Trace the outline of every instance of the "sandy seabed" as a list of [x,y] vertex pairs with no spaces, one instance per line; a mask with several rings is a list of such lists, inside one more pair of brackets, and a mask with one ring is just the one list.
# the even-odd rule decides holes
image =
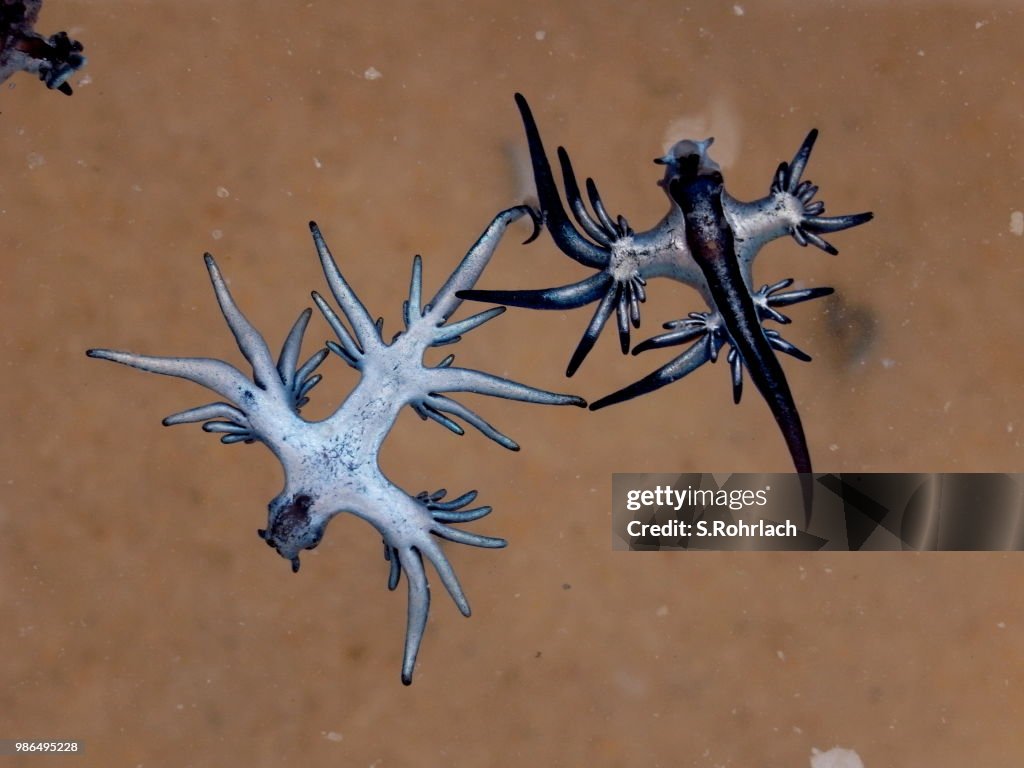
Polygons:
[[[643,229],[666,209],[651,160],[675,137],[713,135],[731,192],[758,198],[812,126],[822,132],[807,172],[834,213],[875,210],[874,223],[832,236],[840,256],[776,242],[757,260],[757,284],[788,278],[837,288],[836,297],[795,307],[785,336],[816,357],[812,364],[784,361],[819,471],[1019,471],[1022,466],[1024,123],[1024,20],[1013,3],[543,3],[243,3],[48,0],[38,27],[80,38],[90,59],[69,99],[20,74],[0,87],[0,320],[4,349],[0,459],[0,738],[82,739],[80,757],[5,758],[13,765],[168,766],[807,766],[813,749],[853,748],[867,766],[1008,767],[1024,764],[1024,562],[1018,554],[834,554],[612,553],[610,539],[611,472],[788,471],[790,461],[768,410],[753,390],[735,407],[722,362],[648,397],[597,413],[491,401],[474,404],[524,447],[512,455],[474,433],[460,438],[406,414],[382,453],[383,469],[408,491],[477,488],[495,512],[472,529],[510,540],[504,552],[449,548],[475,612],[464,621],[439,589],[413,687],[398,683],[406,596],[387,592],[379,536],[351,516],[337,519],[297,576],[254,536],[282,480],[274,457],[258,446],[223,447],[195,427],[160,428],[162,416],[206,401],[198,387],[86,359],[92,346],[240,360],[210,292],[200,254],[214,252],[242,308],[276,347],[313,289],[325,289],[305,223],[316,218],[362,300],[396,329],[413,253],[423,253],[428,291],[438,286],[493,215],[531,191],[514,91],[528,95],[549,148],[568,146],[579,174],[596,176],[607,205]],[[509,313],[455,347],[459,363],[594,400],[652,370],[671,354],[622,357],[608,332],[573,380],[561,374],[591,310]],[[514,230],[479,283],[484,288],[546,287],[587,275],[544,238],[524,249],[525,226]],[[702,306],[691,288],[654,280],[638,339]],[[308,414],[325,417],[352,387],[354,374],[332,357]],[[327,325],[315,317],[306,349],[328,337]]]

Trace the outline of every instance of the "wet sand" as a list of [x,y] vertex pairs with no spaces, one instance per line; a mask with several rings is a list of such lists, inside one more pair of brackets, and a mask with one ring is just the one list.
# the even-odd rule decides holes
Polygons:
[[[195,426],[162,429],[161,417],[208,400],[197,386],[86,359],[84,349],[98,345],[149,353],[241,358],[216,308],[200,255],[214,252],[241,307],[275,347],[323,281],[305,223],[316,218],[362,300],[396,330],[412,254],[423,253],[427,291],[439,285],[493,215],[530,192],[525,145],[512,93],[528,95],[550,151],[565,144],[581,177],[593,174],[609,207],[645,229],[667,208],[650,160],[681,134],[713,135],[731,193],[756,198],[813,126],[822,132],[807,171],[832,213],[875,210],[872,224],[831,236],[839,257],[780,240],[756,262],[757,284],[788,278],[837,288],[836,297],[795,307],[784,335],[816,358],[810,365],[784,360],[818,471],[1021,471],[1024,241],[1011,219],[1024,205],[1021,15],[1005,5],[762,4],[466,3],[445,11],[422,4],[230,3],[47,2],[39,26],[82,39],[89,62],[69,99],[22,75],[0,86],[0,313],[5,363],[0,471],[0,738],[83,739],[85,754],[23,763],[113,766],[806,766],[812,748],[855,748],[867,766],[1018,766],[1023,759],[1024,562],[1018,554],[810,554],[612,553],[610,539],[611,472],[788,471],[790,461],[769,411],[753,390],[734,407],[724,362],[642,399],[597,413],[466,398],[524,448],[515,455],[472,433],[460,438],[406,413],[384,448],[382,466],[407,491],[477,488],[495,512],[472,529],[510,540],[504,552],[448,548],[475,612],[464,621],[438,587],[413,687],[398,682],[406,595],[388,592],[378,534],[350,516],[337,519],[297,576],[254,536],[282,482],[276,460],[260,446],[222,446]],[[672,353],[623,357],[609,331],[574,378],[561,375],[592,310],[509,312],[454,347],[458,363],[593,400],[646,374]],[[525,248],[526,224],[504,242],[479,287],[547,287],[588,275],[544,238]],[[691,288],[652,280],[638,340],[702,305]],[[351,389],[355,374],[332,356],[307,413],[325,417]],[[330,331],[316,316],[306,342],[310,352]]]

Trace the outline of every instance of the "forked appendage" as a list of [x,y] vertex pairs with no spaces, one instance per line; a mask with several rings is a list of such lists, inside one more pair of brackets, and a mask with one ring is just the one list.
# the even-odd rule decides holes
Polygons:
[[[634,383],[592,403],[589,409],[596,410],[652,392],[682,378],[708,362],[715,362],[722,347],[730,341],[720,314],[716,312],[692,312],[686,318],[667,322],[662,325],[668,332],[641,342],[632,351],[633,356],[649,350],[679,345],[695,341],[686,351],[655,371]],[[782,324],[789,324],[791,319],[777,311],[776,307],[789,306],[830,295],[835,291],[828,286],[778,293],[793,284],[793,279],[785,279],[774,284],[763,286],[752,295],[761,321],[773,320]],[[784,339],[774,329],[764,329],[764,334],[772,349],[788,354],[804,362],[810,361],[811,357]],[[742,395],[742,357],[734,346],[727,355],[733,391],[734,402],[739,403]]]
[[812,129],[790,163],[781,162],[772,181],[770,192],[772,196],[788,194],[795,198],[801,210],[800,221],[791,226],[790,234],[801,247],[811,244],[832,255],[837,255],[839,250],[818,235],[849,229],[870,221],[874,215],[869,212],[833,217],[822,216],[826,205],[821,201],[812,201],[818,190],[817,186],[808,181],[800,181],[818,134],[817,129]]
[[585,184],[592,214],[585,203],[567,151],[559,146],[558,152],[569,208],[582,233],[575,228],[564,206],[533,115],[524,97],[516,93],[516,102],[522,116],[531,156],[542,221],[561,250],[579,263],[600,270],[596,274],[572,284],[546,289],[502,290],[466,290],[459,293],[460,298],[539,310],[568,310],[599,302],[567,366],[566,375],[572,377],[595,345],[598,337],[614,312],[622,353],[628,352],[630,341],[630,326],[640,328],[640,305],[646,301],[646,281],[637,270],[624,278],[612,255],[618,243],[634,235],[634,231],[624,216],[611,217],[592,178],[587,178]]
[[[285,390],[285,402],[289,403],[297,414],[309,401],[308,394],[322,379],[322,375],[314,373],[328,355],[326,347],[317,351],[300,366],[296,367],[304,334],[312,313],[311,309],[305,309],[294,324],[283,345],[277,363],[277,370]],[[215,402],[180,412],[167,417],[161,422],[166,426],[204,421],[203,430],[210,433],[222,433],[221,442],[225,444],[244,443],[251,444],[258,439],[244,413],[228,403]]]
[[262,337],[239,310],[213,257],[207,253],[204,258],[218,302],[240,349],[253,367],[252,381],[233,366],[223,361],[203,358],[158,357],[101,349],[87,350],[88,356],[120,363],[149,372],[178,377],[194,382],[214,391],[230,401],[210,403],[173,414],[162,421],[165,426],[202,422],[204,431],[222,434],[221,443],[251,443],[265,438],[253,427],[252,419],[256,412],[267,413],[284,409],[297,416],[300,408],[308,402],[308,393],[323,379],[315,371],[327,356],[327,349],[320,349],[301,365],[296,367],[304,335],[312,310],[303,310],[287,336],[275,365]]
[[384,540],[384,558],[390,564],[388,590],[397,589],[404,569],[408,585],[408,618],[402,669],[402,682],[407,685],[411,684],[416,660],[429,614],[430,591],[423,563],[424,557],[431,563],[462,615],[468,617],[472,614],[470,606],[452,566],[441,548],[431,535],[457,543],[486,548],[502,548],[506,546],[506,540],[469,533],[455,528],[445,523],[462,523],[482,518],[492,511],[491,507],[485,506],[464,510],[477,497],[477,491],[473,490],[446,502],[442,501],[446,493],[445,488],[432,493],[420,492],[414,500],[424,506],[433,519],[433,524],[416,536],[416,543],[393,546]]
[[[486,436],[509,450],[519,451],[520,447],[515,441],[501,432],[466,406],[452,399],[436,393],[430,393],[409,404],[422,420],[432,419],[459,436],[465,433],[464,428],[449,416],[454,416],[462,419]],[[441,368],[449,367],[455,356],[450,354],[436,367]]]
[[566,372],[567,376],[572,377],[595,345],[600,334],[613,312],[616,313],[617,327],[621,350],[624,354],[629,351],[630,337],[630,324],[635,328],[640,328],[640,304],[646,301],[646,282],[638,273],[624,280],[619,280],[606,274],[608,287],[582,337],[571,357]]

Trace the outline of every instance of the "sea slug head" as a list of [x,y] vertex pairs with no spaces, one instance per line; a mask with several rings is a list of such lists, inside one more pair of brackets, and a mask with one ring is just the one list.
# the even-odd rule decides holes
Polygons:
[[300,493],[280,496],[269,504],[269,521],[268,528],[259,530],[257,535],[284,558],[291,562],[293,572],[298,572],[300,564],[298,555],[301,551],[315,548],[321,542],[328,518],[313,514],[313,499],[308,495]]
[[698,141],[687,139],[682,140],[673,145],[665,155],[654,160],[656,164],[666,166],[665,175],[657,184],[667,191],[671,182],[677,179],[708,175],[721,172],[720,166],[710,157],[708,150],[714,141],[713,137]]

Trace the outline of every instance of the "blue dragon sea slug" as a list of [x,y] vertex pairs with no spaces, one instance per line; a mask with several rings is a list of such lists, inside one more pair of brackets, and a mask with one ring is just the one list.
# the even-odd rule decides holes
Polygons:
[[[669,199],[670,209],[652,229],[636,233],[624,216],[610,216],[592,178],[585,185],[592,212],[587,209],[567,151],[557,148],[571,219],[563,205],[535,119],[523,95],[515,97],[524,125],[531,157],[542,220],[561,252],[597,272],[573,284],[545,289],[463,291],[462,298],[533,309],[563,310],[598,304],[568,364],[567,376],[574,375],[614,313],[622,352],[630,351],[630,327],[640,327],[640,304],[646,300],[648,280],[663,276],[696,288],[709,309],[663,325],[667,332],[636,345],[632,352],[692,343],[683,353],[640,380],[591,404],[595,410],[643,395],[678,380],[709,362],[715,362],[726,344],[735,403],[740,401],[744,367],[771,409],[798,472],[807,475],[813,471],[800,417],[775,351],[809,362],[810,357],[762,323],[770,320],[784,325],[791,321],[777,309],[832,294],[832,288],[821,287],[782,292],[794,282],[790,278],[753,290],[752,265],[766,243],[789,234],[801,247],[811,244],[833,255],[839,252],[821,236],[867,223],[872,213],[826,217],[824,203],[814,200],[818,187],[801,178],[818,133],[811,130],[791,162],[779,164],[767,196],[752,202],[741,202],[726,192],[720,167],[708,154],[714,139],[680,141],[654,162],[666,167],[660,184]],[[805,501],[809,505],[809,481],[805,479]]]
[[[456,342],[464,335],[505,311],[496,307],[457,322],[447,322],[462,302],[456,292],[473,288],[509,224],[532,211],[523,205],[498,214],[434,297],[423,303],[420,257],[414,258],[408,298],[403,305],[404,329],[388,342],[382,337],[382,319],[374,320],[340,271],[317,225],[310,226],[329,290],[342,311],[338,313],[315,291],[312,297],[337,337],[300,364],[300,348],[312,311],[305,310],[293,326],[275,360],[262,336],[236,306],[213,258],[206,254],[206,263],[218,303],[240,349],[252,368],[251,377],[221,359],[156,357],[103,349],[88,350],[88,356],[196,382],[223,398],[164,418],[164,425],[203,422],[204,431],[220,434],[223,443],[262,442],[275,454],[285,471],[285,488],[270,502],[267,526],[258,535],[298,571],[301,552],[318,546],[332,517],[348,512],[370,522],[383,537],[385,557],[390,565],[388,587],[395,590],[404,571],[408,587],[408,617],[401,677],[409,685],[428,616],[430,595],[424,563],[429,561],[462,614],[470,616],[469,603],[439,540],[488,548],[505,547],[505,541],[455,527],[488,515],[490,506],[475,506],[476,490],[448,500],[444,491],[411,495],[391,482],[380,469],[377,455],[403,407],[408,407],[460,435],[464,431],[457,418],[508,449],[519,450],[516,443],[450,395],[465,392],[541,404],[586,406],[579,397],[547,392],[476,370],[455,366],[451,354],[434,367],[423,364],[426,349]],[[330,351],[360,373],[358,384],[334,413],[322,421],[306,421],[300,410],[322,377],[315,372]]]

